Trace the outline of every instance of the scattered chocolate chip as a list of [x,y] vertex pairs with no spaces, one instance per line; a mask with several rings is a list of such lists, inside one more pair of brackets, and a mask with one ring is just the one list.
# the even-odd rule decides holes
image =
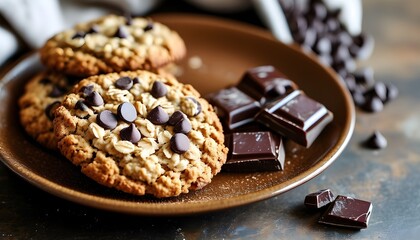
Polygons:
[[314,51],[318,54],[325,54],[330,53],[332,48],[330,39],[329,39],[326,37],[322,37],[317,40],[314,47]]
[[105,129],[113,129],[117,126],[118,122],[117,117],[112,112],[108,110],[104,110],[98,114],[96,120],[98,124],[99,125]]
[[187,118],[185,114],[178,110],[174,112],[169,119],[167,123],[169,125],[174,126],[179,122],[182,120]]
[[129,35],[129,33],[125,26],[120,25],[114,35],[114,37],[123,38],[127,38]]
[[363,146],[364,146],[371,149],[382,149],[386,147],[387,145],[387,141],[385,137],[378,131],[374,131],[374,132],[367,140],[363,142]]
[[133,80],[129,77],[123,77],[119,78],[115,83],[115,86],[120,89],[125,90],[130,90],[133,85]]
[[150,94],[155,98],[159,98],[162,97],[166,95],[168,91],[167,87],[163,83],[159,81],[155,81],[153,84]]
[[398,89],[395,85],[391,84],[386,84],[386,102],[388,102],[393,100],[397,98],[398,94]]
[[127,102],[123,102],[125,103],[120,104],[117,109],[117,113],[118,117],[124,121],[129,123],[134,121],[137,117],[137,112],[135,108],[132,103]]
[[319,209],[329,205],[330,203],[334,201],[334,196],[330,189],[324,189],[319,191],[309,194],[305,197],[304,204],[308,209]]
[[382,82],[376,82],[372,87],[365,92],[365,95],[368,96],[374,96],[378,98],[383,102],[385,102],[387,98],[387,90],[386,85]]
[[158,125],[162,125],[167,123],[169,119],[169,116],[161,106],[157,106],[148,113],[147,118],[148,120],[154,124]]
[[175,125],[173,130],[174,130],[175,133],[180,133],[187,134],[191,131],[192,127],[188,119],[184,118]]
[[367,228],[372,209],[372,203],[365,201],[349,197],[339,195],[329,207],[326,211],[317,222],[330,225],[360,229]]
[[79,31],[75,33],[72,37],[72,39],[83,38],[85,37],[86,33],[81,31]]
[[360,91],[356,91],[352,92],[352,97],[355,104],[355,105],[360,107],[364,105],[366,103],[366,99],[363,93],[359,92]]
[[94,85],[90,84],[92,85],[83,86],[80,90],[79,92],[81,92],[83,97],[85,97],[91,94],[92,94],[92,93],[94,89]]
[[363,34],[353,37],[353,43],[354,44],[350,45],[349,50],[352,56],[358,59],[367,59],[371,54],[373,50],[374,46],[374,40],[372,36],[361,33]]
[[366,67],[359,69],[352,73],[355,79],[357,84],[361,84],[367,86],[373,86],[373,85],[375,81],[374,76],[374,72],[372,68],[368,67]]
[[367,98],[366,97],[364,104],[362,105],[361,106],[362,109],[368,112],[374,113],[375,112],[379,112],[383,110],[383,105],[384,107],[382,100],[375,96],[371,96]]
[[54,102],[48,105],[45,110],[45,113],[49,120],[50,118],[51,122],[54,118],[54,112],[61,104],[62,103],[58,101],[54,101]]
[[56,98],[62,96],[66,93],[66,90],[57,86],[54,85],[49,95],[49,97]]
[[143,30],[146,32],[152,30],[154,26],[152,21],[148,21],[147,25],[145,26]]
[[102,97],[98,92],[94,91],[92,93],[88,95],[85,99],[85,104],[89,105],[90,106],[100,106],[104,104],[104,101]]
[[176,153],[181,154],[185,153],[189,148],[190,142],[188,138],[185,134],[180,133],[176,133],[171,137],[170,142],[170,147],[172,151]]
[[78,100],[75,105],[75,108],[80,110],[84,111],[88,110],[88,106],[85,104],[83,100]]
[[138,143],[136,142],[140,141],[141,137],[140,131],[138,130],[134,123],[131,123],[128,127],[121,129],[120,134],[121,139],[124,140],[129,141],[133,143]]

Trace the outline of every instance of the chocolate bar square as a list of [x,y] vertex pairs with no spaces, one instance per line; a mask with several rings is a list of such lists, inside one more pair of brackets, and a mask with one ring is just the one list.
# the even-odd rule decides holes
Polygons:
[[318,222],[320,223],[332,225],[345,227],[356,228],[360,229],[363,228],[367,228],[372,209],[372,203],[365,201],[345,196],[339,195],[326,211],[321,217]]
[[295,90],[286,96],[275,101],[265,106],[256,116],[256,120],[284,136],[306,147],[310,147],[313,142],[319,135],[328,123],[332,122],[333,115],[324,105],[308,97],[301,90]]
[[260,104],[250,97],[235,87],[229,87],[231,88],[223,89],[208,96],[209,101],[215,108],[217,114],[227,128],[233,129],[253,121],[255,116],[260,110]]
[[282,96],[291,91],[297,89],[297,85],[286,77],[285,75],[272,66],[268,65],[269,66],[262,66],[250,69],[246,71],[242,78],[237,87],[239,89],[262,104],[265,104],[277,98]]
[[284,168],[285,152],[281,137],[267,131],[262,132],[247,132],[233,133],[227,136],[226,142],[229,149],[228,158],[227,162],[223,166],[223,171],[238,172],[272,171],[282,170]]
[[334,201],[334,196],[330,189],[324,189],[310,194],[309,194],[305,197],[304,204],[308,209],[319,209],[327,206],[332,202]]

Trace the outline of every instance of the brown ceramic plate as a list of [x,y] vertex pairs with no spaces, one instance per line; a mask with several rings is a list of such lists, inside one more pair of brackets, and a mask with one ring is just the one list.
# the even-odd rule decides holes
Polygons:
[[33,54],[23,59],[3,76],[0,85],[0,101],[2,105],[0,111],[0,144],[1,160],[13,171],[34,185],[52,194],[77,203],[106,210],[143,215],[178,215],[198,213],[219,210],[242,205],[273,197],[298,186],[313,178],[327,168],[341,153],[350,139],[354,125],[355,113],[351,98],[332,71],[321,66],[314,57],[305,55],[295,46],[286,46],[273,39],[269,33],[260,29],[234,22],[202,16],[182,15],[160,15],[153,18],[166,24],[177,31],[184,38],[188,48],[188,55],[180,65],[181,72],[180,81],[191,83],[203,94],[222,88],[237,81],[246,69],[260,65],[272,64],[291,78],[310,96],[324,104],[334,113],[334,120],[323,132],[311,148],[305,149],[290,142],[287,145],[287,163],[284,171],[241,174],[221,173],[214,178],[212,183],[201,190],[175,198],[162,199],[134,196],[100,186],[80,173],[78,168],[57,154],[42,149],[26,135],[19,123],[17,101],[28,78],[42,68],[37,54]]

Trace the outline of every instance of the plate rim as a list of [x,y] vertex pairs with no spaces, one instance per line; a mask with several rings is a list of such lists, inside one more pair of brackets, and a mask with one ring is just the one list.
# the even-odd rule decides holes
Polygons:
[[[321,173],[334,162],[347,146],[353,134],[355,125],[355,108],[351,97],[344,85],[340,84],[335,72],[331,69],[322,65],[316,58],[314,54],[303,53],[298,45],[294,44],[286,46],[301,55],[304,55],[329,74],[331,78],[336,79],[338,87],[341,88],[345,100],[347,120],[343,130],[340,133],[336,144],[315,164],[311,168],[307,169],[300,174],[277,185],[242,195],[230,197],[226,199],[198,202],[181,202],[183,203],[172,202],[160,204],[109,199],[80,192],[62,186],[34,173],[29,169],[15,161],[12,161],[0,151],[0,159],[7,167],[25,180],[39,188],[51,194],[76,203],[94,208],[116,212],[138,215],[165,216],[176,216],[197,214],[227,209],[249,204],[273,197],[290,190],[312,179]],[[172,21],[184,21],[194,19],[194,24],[216,24],[220,27],[253,35],[282,44],[275,39],[267,30],[251,25],[233,20],[212,16],[193,14],[181,14],[168,13],[151,15],[151,18],[172,19]],[[39,53],[35,50],[20,58],[0,73],[0,91],[6,83],[13,79],[18,72],[19,68],[28,61],[36,61]]]

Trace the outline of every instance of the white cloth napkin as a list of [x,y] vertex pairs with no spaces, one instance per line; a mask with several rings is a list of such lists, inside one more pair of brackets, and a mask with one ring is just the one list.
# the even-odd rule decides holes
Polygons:
[[[118,14],[127,13],[135,15],[140,15],[144,14],[160,3],[160,0],[0,0],[0,13],[8,24],[0,24],[0,66],[11,56],[18,51],[23,44],[35,49],[41,47],[45,41],[56,33],[72,26],[76,23],[93,19],[105,14],[113,12]],[[19,39],[23,40],[22,44]]]

